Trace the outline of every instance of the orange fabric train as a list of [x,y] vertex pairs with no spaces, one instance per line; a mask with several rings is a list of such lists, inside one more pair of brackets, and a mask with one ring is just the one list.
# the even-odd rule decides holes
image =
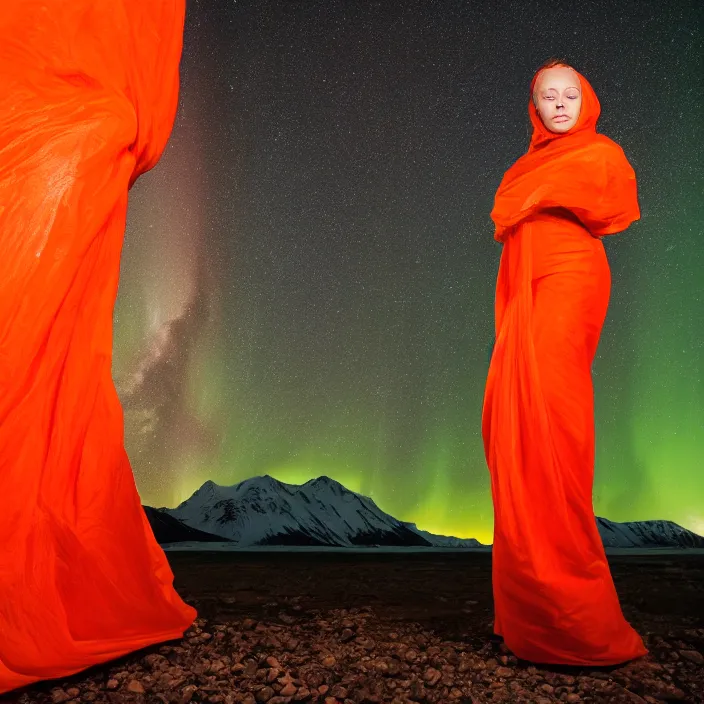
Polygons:
[[610,292],[610,272],[601,236],[620,232],[639,217],[635,175],[619,145],[595,131],[600,108],[597,96],[581,74],[582,107],[573,129],[560,135],[547,131],[530,99],[529,111],[534,130],[529,150],[507,171],[497,192],[492,217],[496,225],[495,238],[503,243],[495,299],[496,339],[487,379],[482,420],[482,431],[494,502],[493,584],[495,607],[494,630],[517,657],[541,663],[603,665],[620,663],[647,653],[641,638],[624,619],[596,524],[592,500],[594,461],[594,410],[591,368],[607,309]]
[[0,497],[0,693],[43,679],[61,677],[157,642],[181,637],[196,614],[173,590],[173,575],[144,515],[124,447],[122,410],[111,378],[112,316],[116,295],[129,185],[157,162],[170,133],[176,110],[185,0],[73,0],[66,2],[15,0],[0,4]]

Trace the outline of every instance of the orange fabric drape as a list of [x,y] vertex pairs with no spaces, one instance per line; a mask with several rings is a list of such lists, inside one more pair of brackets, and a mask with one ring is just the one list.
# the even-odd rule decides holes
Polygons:
[[43,679],[65,676],[156,642],[181,637],[196,615],[173,590],[173,574],[147,523],[123,444],[123,417],[111,376],[112,316],[116,295],[129,185],[157,162],[170,133],[176,110],[185,0],[73,0],[69,2],[17,0],[0,3],[0,494],[4,499],[0,518],[0,693]]
[[639,217],[635,175],[619,145],[595,131],[600,108],[597,96],[581,74],[582,106],[576,125],[567,133],[555,134],[545,128],[531,100],[528,106],[534,132],[528,152],[507,171],[497,192],[492,217],[496,225],[495,238],[503,243],[495,299],[496,338],[487,379],[482,418],[482,431],[494,502],[493,584],[495,607],[494,630],[518,657],[540,663],[586,665],[617,664],[647,653],[641,638],[623,617],[596,524],[592,500],[594,464],[594,405],[591,369],[608,306],[610,291],[610,272],[601,236],[620,232]]

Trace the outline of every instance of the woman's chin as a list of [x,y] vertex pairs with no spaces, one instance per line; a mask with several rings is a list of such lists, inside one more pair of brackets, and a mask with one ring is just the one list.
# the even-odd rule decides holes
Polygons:
[[566,122],[554,123],[546,125],[547,129],[551,131],[559,134],[564,133],[570,130],[574,124],[573,121]]

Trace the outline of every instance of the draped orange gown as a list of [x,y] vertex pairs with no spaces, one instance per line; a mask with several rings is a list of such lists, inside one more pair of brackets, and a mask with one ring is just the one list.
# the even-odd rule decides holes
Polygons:
[[595,445],[592,365],[607,310],[610,293],[610,271],[601,237],[619,232],[639,217],[635,176],[619,145],[595,131],[600,109],[596,94],[582,75],[582,109],[572,130],[561,135],[547,131],[530,101],[529,110],[534,130],[529,151],[507,172],[498,191],[492,216],[496,226],[495,238],[503,244],[496,289],[496,338],[485,390],[482,429],[494,505],[493,586],[495,609],[494,630],[517,657],[544,664],[608,665],[621,663],[647,653],[643,641],[623,617],[595,520],[592,499]]
[[16,0],[0,3],[0,491],[0,693],[43,679],[62,677],[154,643],[181,637],[195,617],[195,610],[183,602],[173,588],[173,574],[146,520],[123,444],[123,416],[111,376],[112,326],[129,185],[157,162],[169,136],[176,110],[185,0],[72,0],[68,2]]

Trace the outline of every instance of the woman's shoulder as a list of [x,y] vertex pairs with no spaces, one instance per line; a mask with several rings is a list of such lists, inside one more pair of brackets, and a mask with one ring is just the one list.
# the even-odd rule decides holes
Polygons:
[[619,144],[604,134],[597,133],[596,138],[593,143],[593,149],[605,155],[609,155],[619,157],[625,156],[624,150],[622,148]]

